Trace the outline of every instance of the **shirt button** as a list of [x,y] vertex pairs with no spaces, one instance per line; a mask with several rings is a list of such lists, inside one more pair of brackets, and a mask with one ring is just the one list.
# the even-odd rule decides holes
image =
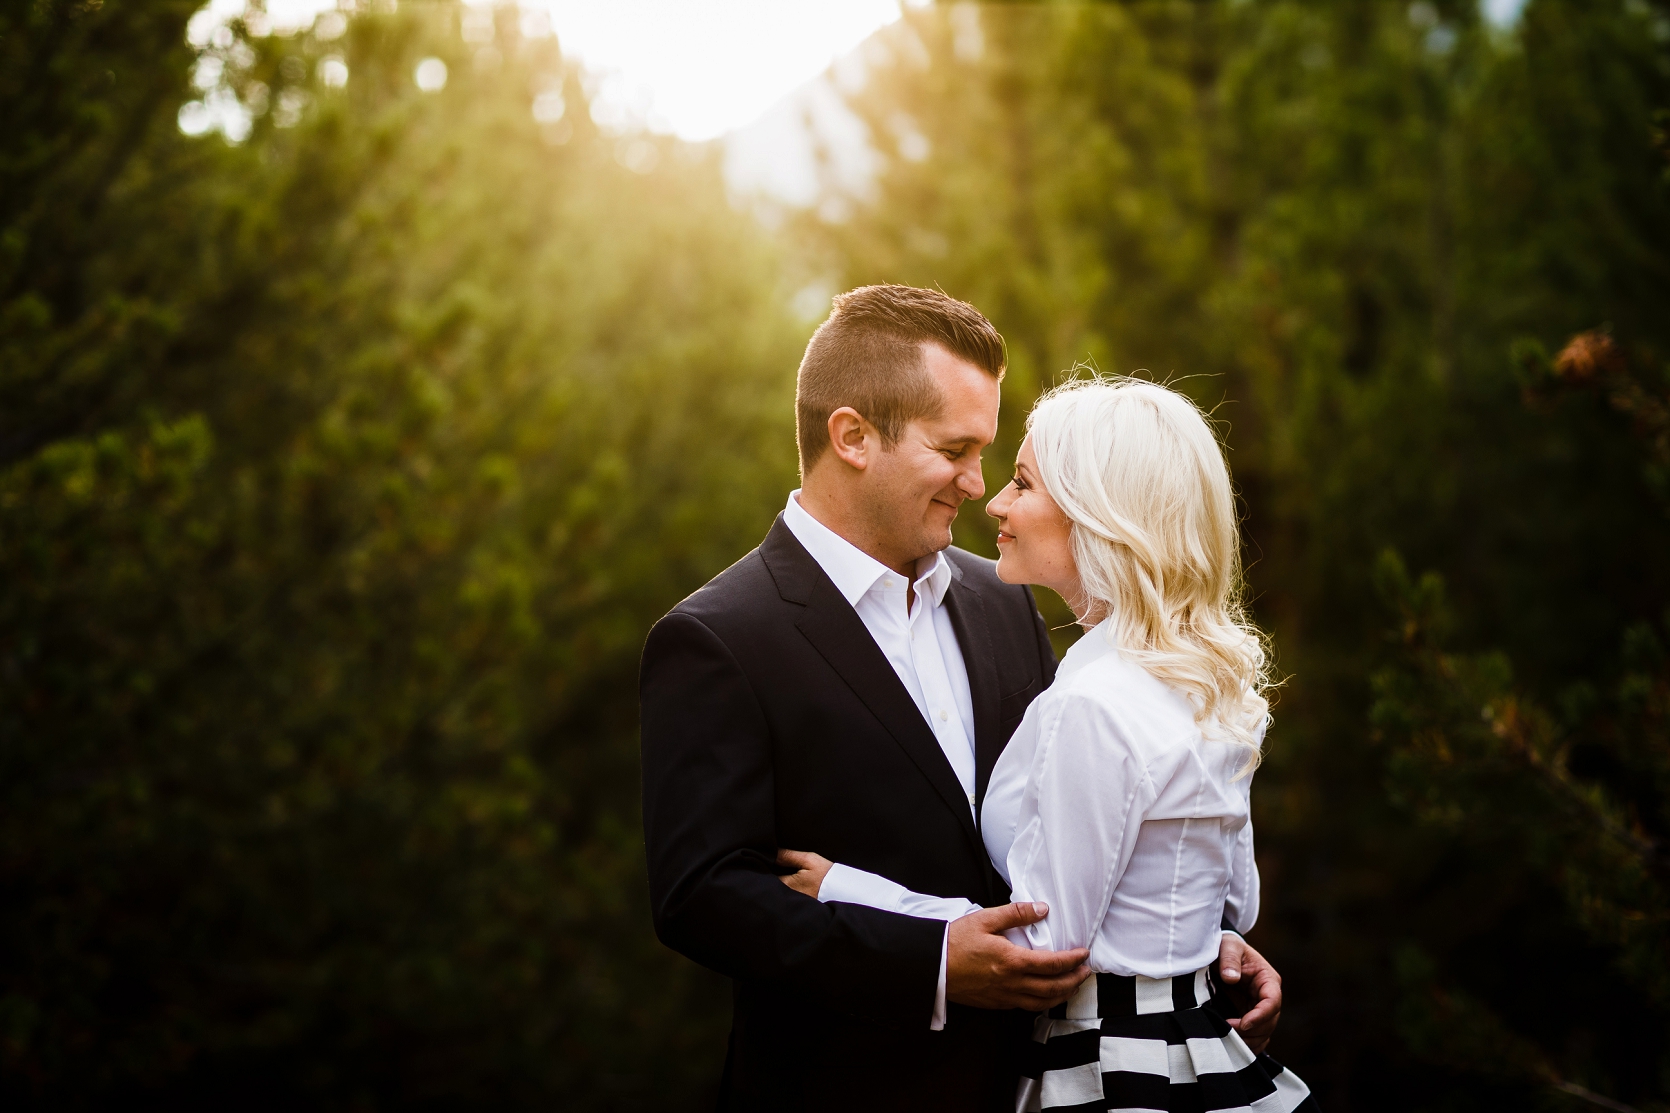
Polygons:
[[968,801],[971,806],[974,806],[975,802],[975,795],[972,793],[968,793],[967,796]]
[[939,717],[943,723],[943,721],[948,721],[948,712],[943,709],[939,711]]
[[894,584],[894,580],[889,578],[884,581],[884,586],[891,588]]

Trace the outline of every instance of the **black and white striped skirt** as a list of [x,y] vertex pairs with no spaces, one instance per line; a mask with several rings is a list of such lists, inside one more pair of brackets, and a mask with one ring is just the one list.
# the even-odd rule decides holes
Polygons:
[[1254,1055],[1226,1021],[1227,1004],[1215,969],[1164,979],[1098,973],[1085,981],[1069,1001],[1038,1017],[1016,1106],[1025,1113],[1048,1110],[1120,1111],[1153,1110],[1187,1113],[1227,1110],[1261,1113],[1316,1113],[1317,1107],[1303,1081],[1266,1055]]

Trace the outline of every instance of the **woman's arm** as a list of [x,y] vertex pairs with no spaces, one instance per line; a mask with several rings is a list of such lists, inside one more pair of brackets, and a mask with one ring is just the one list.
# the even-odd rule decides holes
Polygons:
[[1051,909],[1048,918],[1025,929],[1031,946],[1037,950],[1064,950],[1090,946],[1109,908],[1113,891],[1129,864],[1140,827],[1157,791],[1137,745],[1107,707],[1087,696],[1070,695],[1051,708],[1048,718],[1039,724],[1040,735],[1017,818],[1017,835],[1007,857],[1013,900],[1043,902]]
[[1249,817],[1238,831],[1236,845],[1231,856],[1231,875],[1224,915],[1227,922],[1236,931],[1244,934],[1254,926],[1260,909],[1260,879],[1254,854],[1252,821]]
[[783,883],[791,888],[824,902],[839,901],[915,917],[951,921],[982,909],[981,905],[963,898],[947,898],[919,894],[879,875],[830,861],[814,853],[780,850],[776,858],[780,864],[794,866],[797,872],[780,877]]
[[[1230,882],[1227,894],[1224,915],[1225,924],[1243,935],[1255,925],[1260,909],[1260,879],[1254,854],[1254,840],[1250,809],[1251,771],[1246,772],[1234,780],[1247,803],[1248,811],[1245,821],[1236,833],[1236,843],[1230,856]],[[1257,744],[1261,746],[1268,726],[1268,717],[1257,731]]]

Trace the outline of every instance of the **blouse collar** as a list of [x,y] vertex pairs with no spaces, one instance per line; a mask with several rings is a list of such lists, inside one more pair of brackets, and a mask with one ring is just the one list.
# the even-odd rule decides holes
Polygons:
[[1111,617],[1102,621],[1084,633],[1066,652],[1057,670],[1058,678],[1074,673],[1100,658],[1117,651],[1112,641]]

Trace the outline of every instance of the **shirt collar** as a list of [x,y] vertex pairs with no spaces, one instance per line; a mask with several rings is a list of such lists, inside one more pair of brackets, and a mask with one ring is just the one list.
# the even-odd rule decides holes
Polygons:
[[1117,652],[1112,639],[1112,624],[1110,616],[1087,631],[1069,647],[1062,659],[1057,671],[1057,678],[1064,678],[1107,654]]
[[[799,503],[800,490],[796,489],[789,495],[784,512],[785,525],[830,578],[849,605],[856,606],[859,600],[880,582],[890,579],[896,583],[892,590],[903,593],[906,585],[895,572],[855,546],[812,516]],[[917,561],[915,584],[919,593],[927,595],[938,606],[941,602],[951,579],[951,566],[942,551]]]

